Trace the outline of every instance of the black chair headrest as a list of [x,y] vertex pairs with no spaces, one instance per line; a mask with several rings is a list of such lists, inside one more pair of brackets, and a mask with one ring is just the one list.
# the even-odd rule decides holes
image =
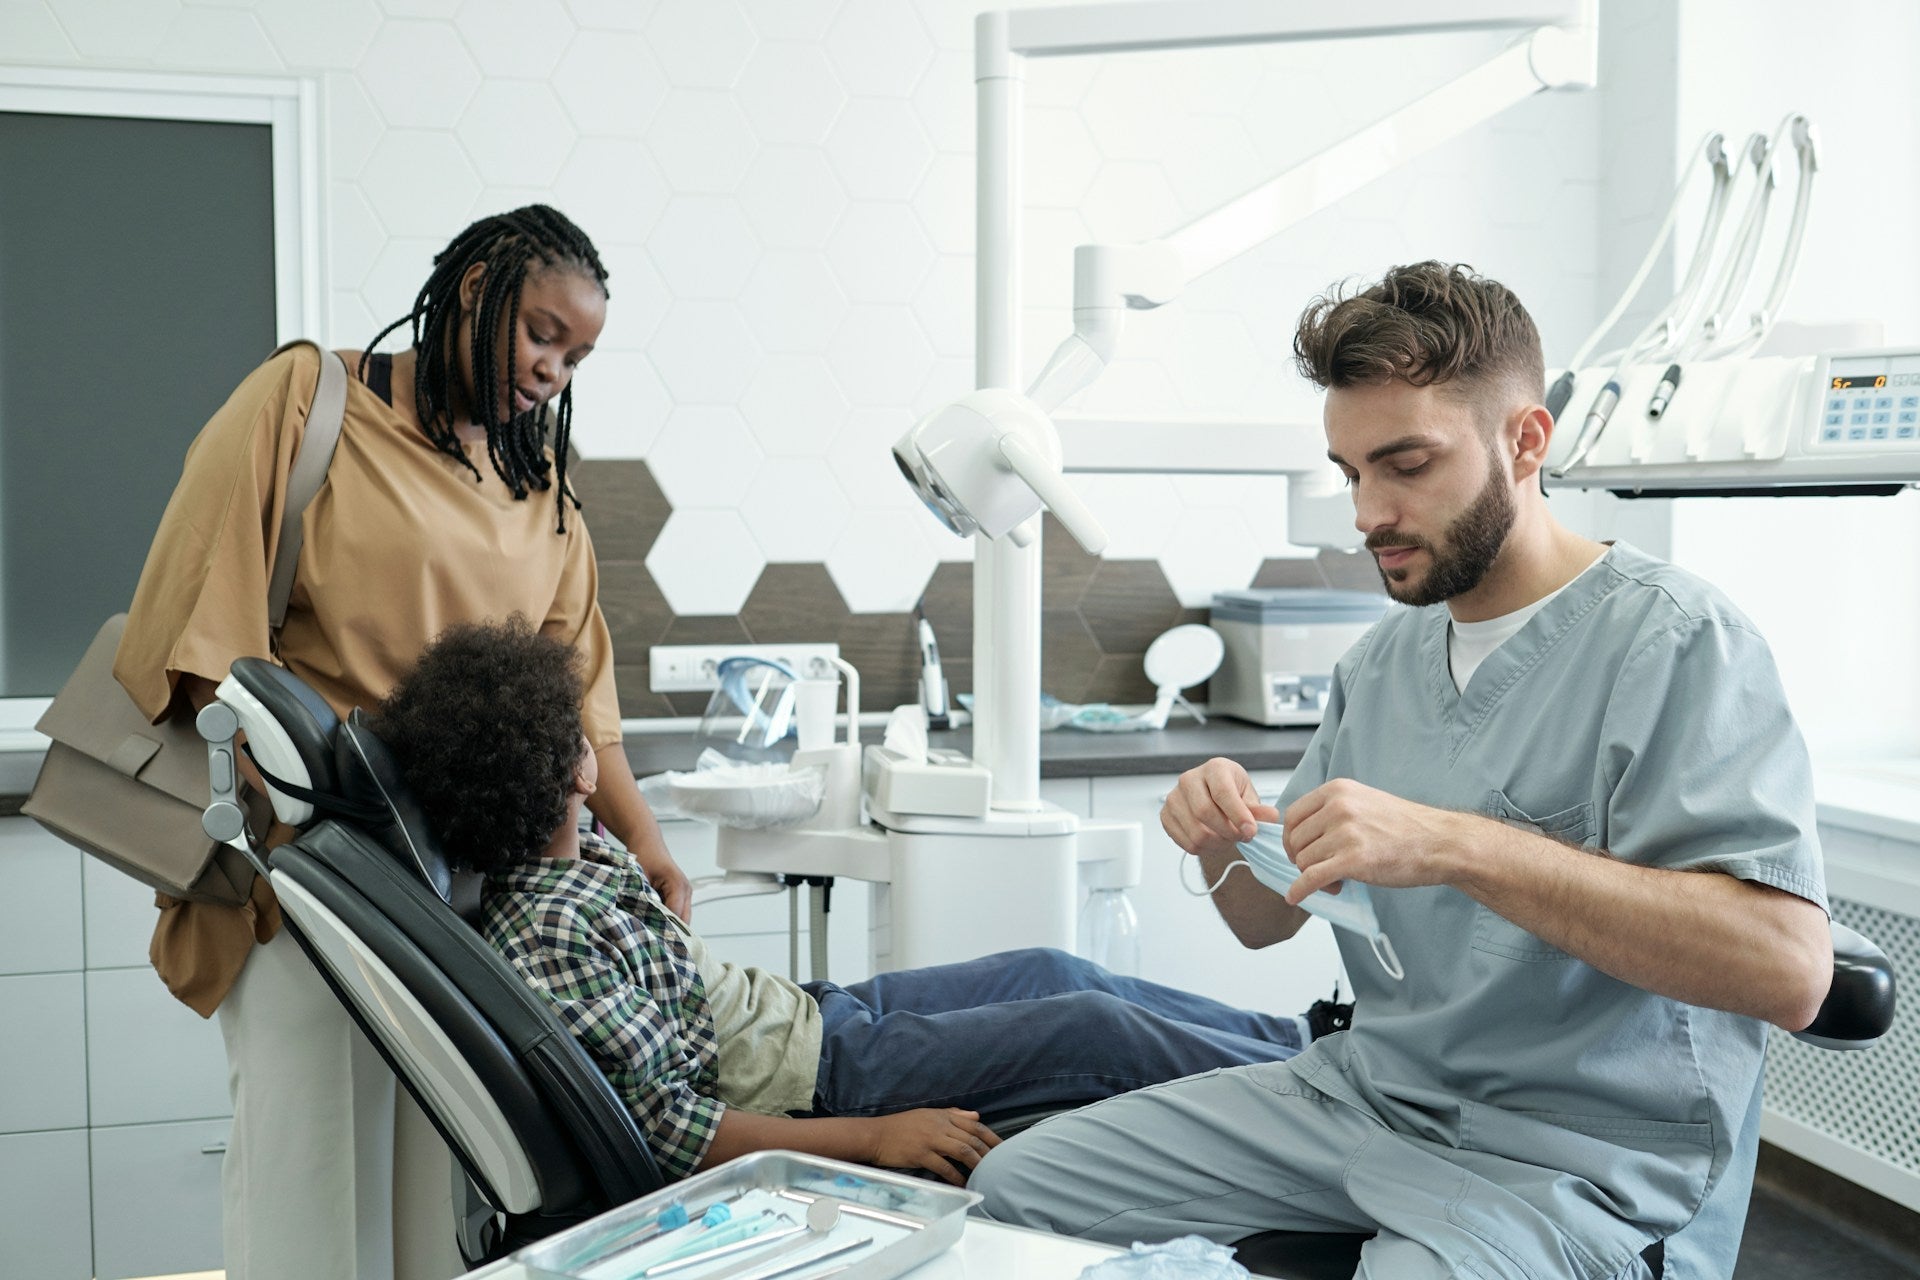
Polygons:
[[338,789],[334,740],[340,721],[330,706],[307,684],[287,669],[260,658],[244,657],[233,661],[229,675],[252,695],[277,722],[307,769],[309,788],[326,795]]
[[350,801],[379,811],[383,815],[364,826],[394,857],[467,920],[477,920],[479,904],[479,876],[454,869],[424,813],[402,779],[399,765],[390,748],[372,731],[362,710],[355,709],[335,736],[335,756],[342,794]]

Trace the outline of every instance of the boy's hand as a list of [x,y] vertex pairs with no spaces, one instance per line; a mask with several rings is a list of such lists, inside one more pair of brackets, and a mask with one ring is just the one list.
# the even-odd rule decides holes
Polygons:
[[887,1168],[922,1168],[955,1185],[964,1185],[967,1175],[991,1148],[1000,1144],[1001,1139],[980,1121],[977,1112],[951,1108],[922,1108],[873,1119],[875,1138],[870,1163]]

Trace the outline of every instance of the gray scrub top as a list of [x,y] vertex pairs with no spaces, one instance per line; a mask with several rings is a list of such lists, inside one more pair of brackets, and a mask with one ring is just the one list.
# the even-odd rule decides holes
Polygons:
[[[1395,609],[1338,663],[1325,719],[1278,803],[1282,809],[1331,778],[1350,778],[1419,803],[1489,816],[1652,868],[1712,870],[1764,883],[1826,906],[1808,757],[1766,644],[1746,618],[1709,584],[1619,543],[1487,658],[1461,693],[1449,676],[1447,606]],[[1387,976],[1364,939],[1335,931],[1357,1000],[1352,1031],[1317,1043],[1287,1065],[1321,1093],[1369,1109],[1398,1133],[1489,1156],[1496,1181],[1534,1180],[1527,1197],[1601,1196],[1614,1212],[1668,1235],[1694,1216],[1724,1169],[1745,1142],[1767,1031],[1762,1021],[1654,996],[1578,961],[1450,887],[1370,888],[1373,903],[1407,973],[1404,982]]]

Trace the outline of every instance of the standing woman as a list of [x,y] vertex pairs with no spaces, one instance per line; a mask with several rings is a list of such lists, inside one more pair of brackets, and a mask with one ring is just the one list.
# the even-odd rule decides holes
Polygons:
[[[195,439],[146,561],[114,668],[117,678],[154,721],[204,707],[238,656],[272,657],[315,688],[339,714],[377,704],[445,626],[523,614],[580,653],[588,676],[582,714],[602,775],[590,809],[632,851],[675,912],[688,915],[690,886],[667,852],[622,751],[609,633],[599,607],[593,549],[566,478],[573,375],[604,327],[608,276],[591,241],[561,213],[539,204],[474,222],[440,254],[410,313],[375,336],[366,353],[341,353],[352,370],[342,428],[326,481],[303,514],[304,538],[285,622],[276,636],[267,623],[267,588],[286,484],[318,381],[320,353],[304,345],[274,356],[247,378]],[[223,1170],[224,1244],[229,1280],[442,1280],[458,1272],[447,1150],[388,1070],[281,926],[279,910],[263,878],[239,909],[161,897],[151,959],[171,992],[206,1017],[217,1009],[230,1068],[235,1121]],[[371,351],[383,337],[409,323],[413,346],[392,356]]]

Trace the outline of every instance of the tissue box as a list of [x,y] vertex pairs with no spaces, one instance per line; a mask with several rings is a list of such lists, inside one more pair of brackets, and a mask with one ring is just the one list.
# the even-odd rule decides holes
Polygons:
[[884,745],[868,745],[863,761],[863,785],[870,808],[892,814],[984,818],[990,804],[990,773],[962,753],[937,748],[928,750],[924,762]]

